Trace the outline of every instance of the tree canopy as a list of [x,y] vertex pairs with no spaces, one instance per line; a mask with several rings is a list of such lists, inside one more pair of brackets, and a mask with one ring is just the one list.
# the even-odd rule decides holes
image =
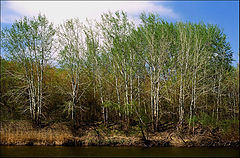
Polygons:
[[[84,122],[102,121],[105,125],[113,122],[118,123],[129,128],[136,123],[157,132],[164,121],[173,121],[180,130],[184,125],[193,130],[196,123],[218,125],[224,120],[231,120],[236,121],[239,116],[239,100],[238,81],[239,67],[235,68],[231,65],[233,53],[225,35],[216,25],[200,23],[183,22],[169,23],[156,14],[143,12],[140,16],[141,23],[137,25],[130,21],[124,12],[108,13],[102,14],[101,21],[84,24],[77,19],[69,19],[55,28],[48,21],[46,17],[42,15],[32,18],[24,18],[14,23],[10,28],[6,28],[1,31],[1,47],[7,54],[7,59],[1,59],[2,68],[1,89],[2,119],[17,118],[31,118],[35,124],[41,124],[41,120],[46,121],[68,120],[73,122],[75,127]],[[57,67],[52,66],[48,61],[52,57],[59,63]],[[15,115],[6,115],[9,111]],[[17,97],[22,98],[16,102]],[[25,111],[31,112],[29,116]]]

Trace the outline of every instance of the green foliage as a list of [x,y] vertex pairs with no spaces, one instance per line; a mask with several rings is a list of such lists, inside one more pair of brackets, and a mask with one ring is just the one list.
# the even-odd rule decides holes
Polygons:
[[201,124],[207,124],[205,122],[207,121],[205,121],[200,122],[199,120],[201,119],[198,120],[197,116],[195,114],[190,121],[190,119],[188,119],[188,123],[191,125],[195,124],[199,121]]
[[224,133],[234,133],[239,134],[239,120],[235,119],[237,120],[227,119],[225,119],[220,121],[215,125],[218,127],[223,130]]
[[224,133],[230,133],[234,134],[239,133],[239,120],[235,119],[224,119],[218,120],[210,115],[206,113],[202,112],[198,117],[193,117],[193,119],[196,124],[199,123],[204,127],[217,128]]
[[106,108],[114,109],[118,109],[119,105],[116,103],[109,100],[105,101],[104,100],[103,106]]
[[[205,127],[209,126],[218,127],[226,131],[236,127],[237,123],[231,121],[239,116],[239,67],[236,69],[231,66],[232,56],[232,50],[223,31],[214,25],[201,23],[180,22],[172,23],[166,21],[156,14],[150,13],[144,13],[140,15],[140,25],[136,25],[129,20],[126,13],[118,11],[114,13],[109,12],[102,15],[100,21],[84,24],[78,19],[69,19],[56,28],[43,16],[31,18],[26,17],[14,23],[10,29],[5,28],[1,32],[1,48],[7,52],[7,60],[1,58],[3,76],[1,80],[2,84],[1,91],[1,103],[5,105],[2,111],[6,117],[8,113],[22,115],[19,109],[29,110],[26,105],[30,102],[28,95],[29,89],[27,82],[22,80],[26,71],[32,82],[37,83],[39,63],[43,59],[41,55],[42,49],[46,50],[46,59],[43,65],[44,71],[43,115],[45,120],[65,120],[74,110],[76,122],[87,123],[104,120],[105,123],[120,122],[127,127],[132,124],[138,125],[137,129],[140,125],[147,129],[155,123],[167,120],[180,120],[180,105],[184,111],[183,115],[191,126],[200,123]],[[57,52],[58,63],[57,67],[50,66],[47,62],[55,51]],[[192,118],[189,117],[192,108]],[[57,50],[52,50],[53,45]],[[29,119],[29,115],[23,116]],[[16,117],[10,114],[11,118]]]
[[196,118],[196,122],[197,121],[203,125],[204,127],[213,126],[215,123],[216,125],[217,120],[216,119],[211,117],[211,116],[204,112],[202,114],[201,112],[198,118]]

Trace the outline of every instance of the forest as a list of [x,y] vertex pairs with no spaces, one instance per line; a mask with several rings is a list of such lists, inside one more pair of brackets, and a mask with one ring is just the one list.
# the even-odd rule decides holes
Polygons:
[[38,129],[51,124],[65,122],[75,130],[87,125],[91,126],[97,123],[107,128],[112,125],[119,125],[119,129],[129,131],[138,126],[145,140],[145,132],[151,133],[165,131],[168,125],[178,131],[185,131],[194,134],[198,128],[210,128],[234,136],[239,135],[239,63],[236,67],[232,66],[233,52],[225,34],[217,25],[187,22],[169,22],[163,19],[159,15],[151,13],[142,13],[138,18],[142,21],[138,24],[128,18],[127,13],[119,11],[114,13],[109,12],[101,15],[101,20],[81,22],[78,18],[68,20],[57,26],[48,21],[45,15],[40,14],[35,17],[25,17],[17,21],[9,28],[2,28],[1,33],[1,48],[4,53],[1,57],[1,122],[26,120],[32,124],[33,128]]

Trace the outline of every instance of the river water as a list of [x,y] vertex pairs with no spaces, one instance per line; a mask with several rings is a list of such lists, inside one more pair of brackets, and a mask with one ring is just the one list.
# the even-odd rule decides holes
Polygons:
[[109,147],[105,146],[105,147],[100,146],[80,147],[75,147],[53,146],[0,146],[0,157],[13,157],[17,156],[26,157],[56,157],[76,156],[81,157],[81,156],[85,157],[89,156],[98,157],[112,157],[116,156],[121,157],[132,157],[130,156],[137,157],[166,157],[170,156],[179,157],[192,157],[196,156],[201,157],[239,157],[239,152],[238,148],[209,148],[203,147],[199,148],[191,147],[193,148],[173,147],[154,147],[150,148],[132,147]]

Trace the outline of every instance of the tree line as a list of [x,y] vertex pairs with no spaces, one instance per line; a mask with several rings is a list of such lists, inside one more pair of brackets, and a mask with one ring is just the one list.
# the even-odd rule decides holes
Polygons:
[[[1,59],[1,107],[2,119],[16,118],[20,119],[24,118],[31,119],[34,125],[39,126],[45,121],[70,121],[75,126],[88,122],[102,121],[105,125],[111,123],[118,123],[128,128],[137,124],[146,127],[156,132],[164,121],[173,121],[179,130],[186,126],[193,131],[196,123],[210,122],[216,124],[224,120],[238,121],[239,115],[239,75],[239,65],[236,69],[231,64],[233,60],[231,47],[226,36],[218,26],[212,24],[184,22],[169,23],[156,14],[148,13],[142,13],[139,17],[142,22],[138,25],[129,20],[126,13],[118,11],[114,13],[102,13],[100,21],[89,21],[82,23],[78,18],[70,19],[55,27],[45,16],[40,14],[36,17],[26,17],[17,21],[9,28],[1,29],[1,47],[6,57]],[[53,66],[52,62],[58,63]]]

